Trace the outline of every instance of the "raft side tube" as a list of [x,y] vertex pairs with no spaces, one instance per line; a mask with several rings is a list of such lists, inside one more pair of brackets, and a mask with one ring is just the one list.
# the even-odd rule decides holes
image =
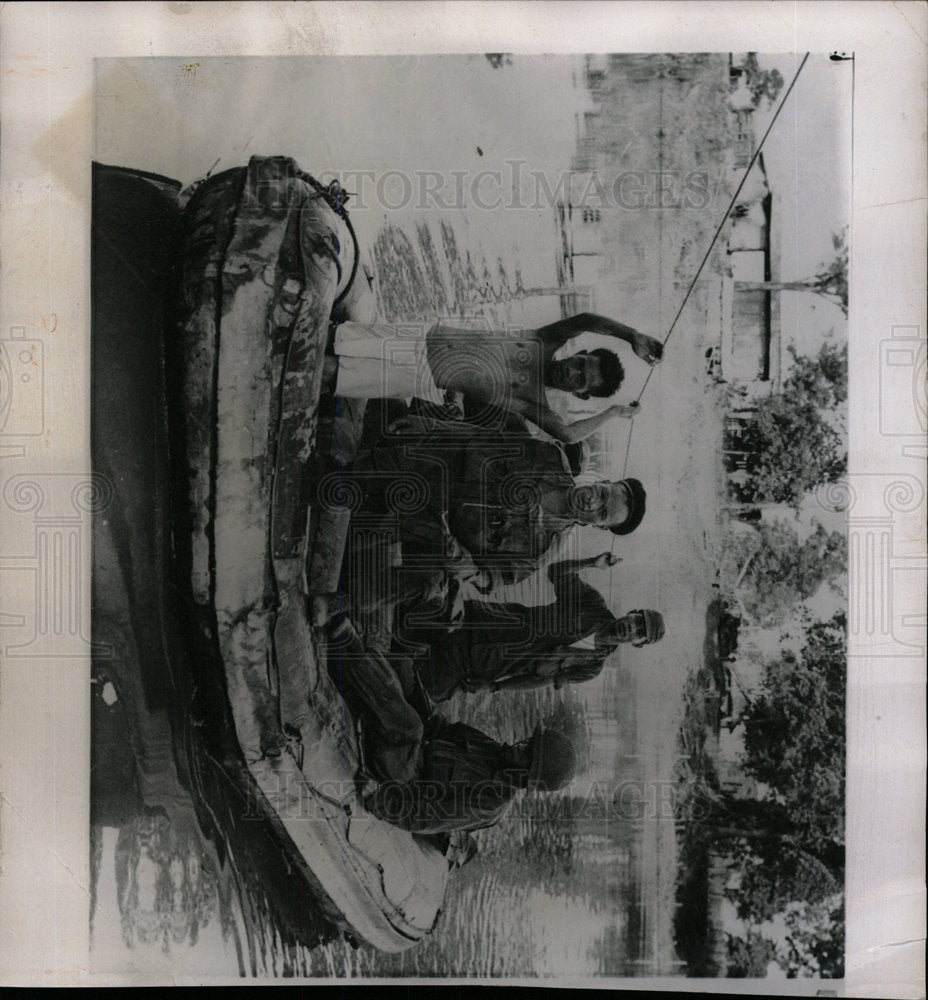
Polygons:
[[299,585],[297,551],[304,551],[306,472],[314,443],[322,354],[340,272],[328,249],[339,245],[336,214],[303,178],[279,159],[254,158],[240,175],[229,172],[201,185],[189,203],[180,336],[184,375],[188,497],[192,513],[190,580],[195,601],[213,612],[238,743],[271,815],[349,928],[379,949],[392,952],[408,947],[434,926],[449,875],[447,862],[436,848],[365,813],[353,786],[357,763],[351,716],[318,660]]

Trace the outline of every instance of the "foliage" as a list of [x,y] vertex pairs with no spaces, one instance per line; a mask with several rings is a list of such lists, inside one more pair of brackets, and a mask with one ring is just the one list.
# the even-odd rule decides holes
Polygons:
[[[746,711],[744,770],[765,788],[762,798],[741,798],[722,792],[708,799],[702,825],[718,851],[723,849],[739,878],[738,887],[728,891],[740,917],[758,924],[779,915],[794,913],[794,965],[800,959],[834,968],[843,943],[834,901],[842,891],[845,863],[844,850],[846,621],[843,611],[829,620],[809,624],[800,655],[785,650],[779,660],[767,663],[759,694]],[[810,950],[812,940],[822,940],[817,958]],[[798,921],[800,911],[809,928]]]
[[[839,891],[844,871],[844,844],[828,836],[832,818],[823,811],[820,828],[811,830],[792,802],[784,804],[773,793],[764,798],[742,798],[722,792],[704,802],[703,825],[718,850],[723,850],[739,877],[739,887],[728,892],[742,919],[767,920],[795,900],[817,902]],[[843,803],[836,806],[835,837],[843,840]]]
[[848,350],[846,342],[838,346],[826,341],[815,358],[800,355],[791,344],[788,348],[793,364],[783,387],[799,396],[803,396],[822,409],[837,409],[848,401]]
[[749,477],[741,493],[747,502],[781,502],[799,506],[805,493],[824,483],[837,481],[846,471],[847,457],[843,420],[847,396],[847,348],[825,344],[814,359],[793,353],[793,366],[780,391],[760,401],[752,418],[746,422],[741,437],[741,448],[748,452],[745,467]]
[[756,52],[748,52],[742,64],[746,84],[752,95],[754,104],[759,106],[762,100],[766,100],[769,106],[775,101],[784,83],[784,79],[777,69],[767,70],[760,69]]
[[842,437],[823,418],[821,413],[813,404],[794,401],[785,394],[776,394],[759,405],[755,416],[745,429],[743,445],[748,452],[745,468],[749,476],[742,497],[748,502],[788,503],[797,507],[801,504],[804,494],[822,484],[837,481],[846,472],[847,456]]
[[749,930],[745,937],[727,935],[728,967],[728,976],[732,978],[761,978],[766,976],[768,965],[777,959],[777,952],[775,944],[755,931]]
[[818,295],[839,307],[846,317],[848,312],[848,248],[846,242],[846,232],[832,235],[832,242],[836,253],[833,260],[819,265],[819,270],[813,275],[802,279],[749,282],[739,283],[746,289],[777,291],[808,291]]
[[[846,617],[842,612],[825,621],[804,620],[800,652],[786,651],[766,664],[756,699],[745,714],[744,772],[749,779],[740,795],[722,785],[711,758],[699,748],[713,726],[705,710],[704,686],[695,689],[686,711],[694,729],[690,736],[681,730],[681,749],[688,755],[687,777],[681,780],[678,816],[687,818],[680,842],[681,880],[676,899],[681,905],[674,923],[676,944],[692,975],[704,975],[712,952],[705,858],[723,858],[729,873],[721,888],[745,926],[740,935],[726,938],[729,976],[764,975],[771,959],[789,975],[843,976],[844,918],[842,899],[845,865],[844,830],[845,760]],[[711,617],[706,626],[713,633],[718,623]]]
[[788,951],[781,961],[789,976],[819,976],[823,978],[844,978],[845,912],[843,893],[817,904],[796,903],[787,908],[785,919],[788,931],[787,938]]
[[783,520],[758,523],[753,533],[738,535],[731,548],[740,566],[750,560],[739,590],[741,603],[755,623],[763,625],[775,625],[783,621],[794,609],[798,603],[812,597],[824,582],[830,581],[833,589],[841,591],[832,581],[847,571],[847,543],[844,533],[827,530],[817,522],[811,535],[801,542],[796,529]]
[[820,269],[813,278],[807,282],[813,291],[840,306],[846,317],[848,309],[848,273],[849,255],[846,230],[832,236],[832,242],[835,252],[835,258],[827,264],[820,265]]
[[839,846],[826,861],[816,857],[799,844],[799,836],[786,834],[780,836],[758,835],[751,839],[742,832],[744,839],[731,843],[730,855],[740,877],[739,887],[728,894],[742,919],[760,921],[772,919],[791,903],[797,901],[816,904],[841,891],[843,872],[843,849]]
[[789,978],[817,976],[823,978],[842,978],[844,974],[845,927],[843,895],[839,893],[818,903],[796,902],[788,904],[781,918],[786,930],[784,938],[775,941],[764,935],[765,925],[748,926],[744,936],[727,935],[728,959],[728,976],[733,978],[764,977],[771,962],[776,962]]
[[794,821],[808,843],[824,841],[843,842],[844,762],[846,719],[845,691],[846,681],[846,617],[841,611],[830,620],[809,625],[800,656],[786,649],[777,662],[767,663],[760,692],[745,712],[745,765],[748,772],[770,787],[780,801],[788,804]]

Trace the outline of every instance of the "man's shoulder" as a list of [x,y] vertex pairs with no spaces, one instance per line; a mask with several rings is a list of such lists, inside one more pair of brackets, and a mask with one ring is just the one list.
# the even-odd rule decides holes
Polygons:
[[480,456],[482,465],[489,460],[496,464],[511,462],[561,470],[566,470],[566,457],[560,446],[555,442],[543,440],[533,435],[526,429],[514,430],[503,433],[484,428],[475,428],[476,433],[469,436],[466,446],[468,450]]
[[530,448],[536,466],[546,471],[560,472],[570,476],[569,463],[565,451],[559,443],[532,437]]

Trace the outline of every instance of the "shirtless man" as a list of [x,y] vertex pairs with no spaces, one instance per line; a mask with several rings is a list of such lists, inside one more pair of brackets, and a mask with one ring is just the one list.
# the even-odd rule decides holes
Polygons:
[[620,361],[610,350],[582,351],[556,361],[554,355],[564,344],[585,331],[628,342],[637,356],[652,366],[662,360],[662,343],[616,321],[590,313],[582,313],[537,329],[511,333],[486,329],[454,327],[440,321],[424,332],[424,325],[345,322],[336,329],[334,358],[327,358],[323,378],[341,396],[371,398],[420,398],[439,404],[467,396],[531,421],[551,436],[567,444],[583,440],[614,416],[632,417],[637,411],[634,405],[612,405],[600,413],[568,423],[551,410],[545,394],[546,388],[560,389],[583,399],[613,396],[625,375]]

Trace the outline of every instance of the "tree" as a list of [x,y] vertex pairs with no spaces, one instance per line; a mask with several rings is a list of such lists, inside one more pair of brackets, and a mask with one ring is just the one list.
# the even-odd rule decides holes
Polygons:
[[758,523],[753,533],[738,535],[731,547],[739,564],[745,567],[742,581],[738,589],[741,604],[755,622],[764,625],[775,625],[784,620],[798,603],[812,597],[824,582],[829,581],[834,589],[839,590],[832,581],[847,571],[847,546],[845,534],[835,531],[830,532],[816,522],[813,533],[801,543],[796,529],[784,520]]
[[[843,801],[839,813],[841,842],[828,836],[827,830],[811,830],[803,818],[794,814],[792,807],[779,801],[771,794],[764,798],[743,798],[722,791],[701,804],[701,822],[717,848],[723,848],[740,874],[740,887],[732,894],[741,918],[762,921],[770,918],[792,901],[799,899],[817,902],[836,892],[843,879],[845,852],[843,842]],[[827,826],[827,817],[821,817],[820,826]]]
[[748,52],[742,64],[742,69],[747,87],[751,91],[754,105],[759,106],[762,99],[766,99],[768,106],[775,101],[784,83],[784,79],[777,69],[763,70],[759,65],[756,52]]
[[485,56],[492,67],[496,69],[506,66],[511,66],[513,62],[511,53],[486,53]]
[[729,844],[729,861],[739,873],[739,887],[729,893],[740,918],[747,920],[762,921],[774,918],[792,902],[799,901],[816,904],[841,892],[845,861],[843,845],[831,845],[822,857],[802,846],[798,833],[777,838],[772,836],[739,839]]
[[776,944],[755,931],[749,930],[745,937],[727,934],[728,966],[727,976],[733,978],[762,978],[766,976],[768,965],[777,959]]
[[844,978],[844,949],[845,943],[843,894],[839,893],[818,903],[795,902],[788,905],[782,916],[786,929],[785,939],[772,940],[764,935],[765,925],[747,926],[744,936],[727,935],[728,960],[727,975],[733,978],[753,977],[760,978],[766,976],[769,964],[775,961],[790,979],[799,976],[817,976],[823,978]]
[[802,356],[789,344],[788,351],[792,360],[792,364],[786,384],[797,393],[804,393],[817,407],[834,409],[841,407],[848,401],[848,349],[846,343],[838,346],[826,341],[815,357]]
[[804,645],[799,655],[785,649],[779,661],[766,664],[760,692],[744,714],[746,771],[771,788],[780,801],[789,803],[793,819],[803,830],[806,844],[826,845],[843,841],[846,655],[846,615],[841,611],[828,621],[812,623],[806,630]]
[[752,420],[747,423],[742,436],[742,447],[748,452],[745,462],[748,479],[741,489],[741,500],[750,503],[764,502],[787,503],[797,507],[801,504],[805,494],[820,485],[837,481],[846,473],[847,455],[842,436],[827,421],[815,404],[798,400],[785,392],[768,397],[759,404]]
[[828,621],[809,624],[800,655],[785,650],[779,660],[767,663],[759,694],[745,712],[745,771],[767,788],[762,798],[743,798],[720,792],[707,801],[701,823],[718,848],[722,846],[740,875],[740,887],[732,893],[740,917],[762,923],[795,902],[817,904],[841,892],[845,864],[844,831],[845,747],[846,618],[842,611]]
[[835,260],[820,264],[816,274],[804,279],[785,281],[736,282],[736,289],[776,291],[809,291],[824,298],[840,307],[846,317],[848,309],[848,249],[846,241],[846,232],[832,235],[832,242],[836,252]]
[[796,903],[787,908],[785,920],[788,931],[786,941],[788,950],[779,962],[791,977],[799,975],[827,978],[844,978],[845,918],[843,893],[837,895],[818,904]]
[[847,458],[844,421],[847,396],[847,348],[826,343],[815,357],[803,357],[792,350],[793,366],[780,391],[761,400],[741,430],[739,447],[747,453],[745,464],[748,480],[740,487],[741,499],[747,502],[783,502],[799,507],[806,492],[824,483],[837,481],[846,472]]

